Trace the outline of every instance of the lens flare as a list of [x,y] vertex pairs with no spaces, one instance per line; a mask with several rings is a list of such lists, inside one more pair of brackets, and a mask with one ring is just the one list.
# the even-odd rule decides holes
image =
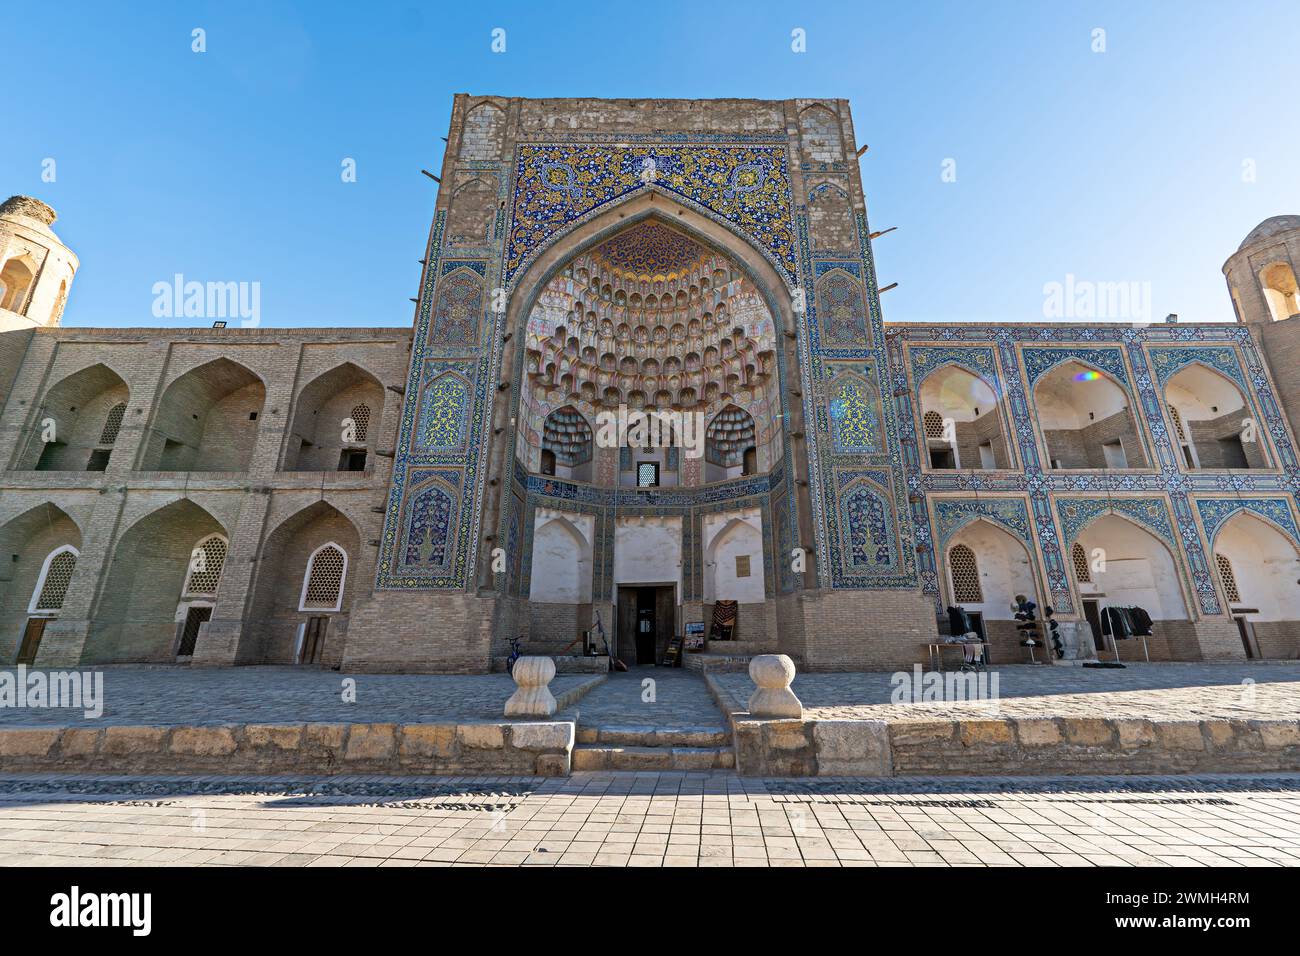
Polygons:
[[1094,381],[1099,379],[1102,377],[1098,371],[1088,370],[1079,373],[1074,376],[1075,381]]

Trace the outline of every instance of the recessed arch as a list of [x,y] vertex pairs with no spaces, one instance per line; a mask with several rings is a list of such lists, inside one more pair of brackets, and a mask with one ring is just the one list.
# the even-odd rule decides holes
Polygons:
[[[259,547],[249,615],[249,638],[241,642],[239,663],[291,664],[295,663],[333,665],[342,660],[351,608],[364,588],[360,533],[356,522],[337,504],[320,498],[277,518]],[[310,587],[314,564],[330,545],[339,550],[321,564],[315,592]],[[316,600],[331,581],[337,581],[336,600],[327,602]]]
[[[1240,601],[1228,603],[1234,612],[1260,623],[1300,622],[1300,589],[1296,583],[1300,576],[1300,548],[1291,536],[1265,517],[1253,511],[1243,509],[1236,512],[1218,527],[1211,543],[1211,551],[1228,559],[1234,571]],[[1243,608],[1253,609],[1242,613]]]
[[266,392],[265,384],[259,376],[241,363],[223,357],[199,365],[181,374],[167,386],[159,400],[141,458],[141,471],[187,471],[242,472],[248,469],[257,439]]
[[22,314],[25,313],[37,270],[36,264],[29,255],[25,254],[8,259],[0,269],[0,308]]
[[589,603],[592,599],[593,546],[588,536],[575,522],[571,515],[545,510],[537,516],[533,538],[529,600],[536,603],[577,605]]
[[1076,533],[1074,543],[1087,557],[1087,580],[1080,579],[1076,569],[1075,580],[1081,597],[1104,595],[1104,604],[1127,607],[1134,606],[1144,608],[1153,621],[1187,620],[1189,616],[1186,582],[1168,543],[1146,526],[1120,511],[1109,511],[1097,515]]
[[1190,469],[1262,468],[1268,465],[1265,436],[1242,388],[1224,373],[1198,360],[1188,363],[1164,383],[1164,400],[1171,444],[1177,449],[1182,467]]
[[[960,607],[981,620],[985,639],[990,642],[996,661],[1020,661],[1025,659],[1025,650],[1018,645],[1021,639],[1012,605],[1017,595],[1024,595],[1039,605],[1037,616],[1042,619],[1042,606],[1036,565],[1024,541],[1006,527],[984,515],[974,516],[947,537],[942,553],[943,566],[941,578],[949,605]],[[974,566],[974,581],[966,579],[972,570],[953,560],[963,558],[968,552]]]
[[725,522],[709,540],[704,554],[703,597],[706,604],[721,600],[735,600],[741,603],[761,603],[765,598],[765,568],[761,512],[752,511],[742,514],[724,516]]
[[[229,531],[213,514],[190,498],[178,498],[137,518],[118,536],[92,617],[92,626],[83,655],[83,663],[174,662],[192,614],[210,614],[219,584],[199,578],[200,587],[213,589],[206,594],[185,594],[193,570],[201,565],[211,578],[218,555],[224,570]],[[202,559],[197,559],[196,548],[207,541],[209,548],[201,549]],[[189,630],[192,639],[198,624]],[[212,543],[223,542],[219,549]]]
[[347,360],[315,376],[298,393],[284,455],[282,471],[362,471],[372,464],[376,436],[381,432],[385,390],[378,377],[358,364]]
[[922,457],[923,466],[932,469],[1004,469],[1012,466],[1004,421],[996,390],[987,379],[959,363],[949,362],[929,370],[918,383],[918,404],[921,414],[918,442],[924,450]]
[[1059,363],[1038,378],[1033,387],[1033,399],[1049,467],[1053,469],[1115,469],[1148,467],[1147,457],[1132,410],[1130,392],[1108,372],[1079,359],[1070,358]]
[[[18,462],[18,467],[44,471],[97,471],[106,469],[120,432],[122,420],[130,400],[130,389],[122,376],[104,363],[95,363],[65,376],[45,391],[37,410],[31,440]],[[113,414],[117,414],[117,428],[110,431],[107,427]]]
[[30,609],[39,597],[53,556],[70,549],[79,553],[82,546],[82,534],[79,525],[67,512],[52,502],[47,501],[28,508],[0,524],[0,607],[0,661],[34,664],[43,631],[43,620],[32,626],[28,620],[34,617],[44,619],[55,615],[53,608],[34,612]]

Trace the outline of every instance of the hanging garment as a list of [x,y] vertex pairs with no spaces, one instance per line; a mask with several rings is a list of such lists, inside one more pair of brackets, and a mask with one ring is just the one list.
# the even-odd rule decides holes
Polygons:
[[1126,609],[1116,606],[1108,606],[1102,613],[1102,632],[1111,636],[1115,639],[1127,639],[1133,637],[1134,633],[1132,620]]
[[1133,624],[1135,636],[1152,636],[1152,620],[1144,608],[1135,606],[1129,609]]
[[975,630],[965,609],[953,606],[949,606],[947,610],[950,632],[953,636],[960,636]]

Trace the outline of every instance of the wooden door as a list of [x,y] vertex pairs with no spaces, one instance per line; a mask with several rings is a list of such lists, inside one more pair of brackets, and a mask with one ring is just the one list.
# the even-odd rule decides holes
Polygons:
[[34,617],[28,619],[26,627],[21,643],[16,663],[20,664],[33,665],[35,660],[43,632],[49,619],[42,617]]
[[675,633],[675,596],[673,586],[656,588],[654,597],[655,605],[654,615],[655,625],[655,648],[656,662],[662,658],[666,651],[668,645]]
[[322,656],[329,620],[327,616],[316,616],[308,619],[305,627],[303,647],[299,663],[308,664],[319,664]]
[[616,655],[629,664],[635,664],[637,605],[637,588],[618,587],[617,621],[615,639]]

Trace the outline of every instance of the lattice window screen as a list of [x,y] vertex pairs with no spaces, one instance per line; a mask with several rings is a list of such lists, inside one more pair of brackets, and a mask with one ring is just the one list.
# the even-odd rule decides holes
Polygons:
[[111,445],[115,443],[119,433],[126,409],[126,403],[120,403],[109,410],[99,440],[99,445]]
[[359,404],[354,406],[351,412],[351,417],[354,423],[355,439],[358,443],[365,442],[367,436],[371,413],[369,406],[366,404]]
[[1186,439],[1184,428],[1180,415],[1176,407],[1171,402],[1167,407],[1174,425],[1176,437],[1180,441],[1185,441]]
[[943,417],[937,412],[932,410],[926,412],[923,417],[923,422],[925,434],[927,438],[936,439],[942,439],[944,436],[944,430]]
[[61,610],[76,562],[76,555],[69,551],[63,551],[55,556],[50,562],[34,611],[56,611]]
[[1239,603],[1241,599],[1239,590],[1233,569],[1230,562],[1226,556],[1216,553],[1215,558],[1220,576],[1229,603]]
[[1087,555],[1081,544],[1075,542],[1071,550],[1071,555],[1077,583],[1091,583],[1091,570]]
[[956,603],[983,603],[982,589],[980,585],[978,569],[974,553],[968,546],[958,544],[949,551],[949,565],[954,588],[954,599]]
[[333,609],[339,606],[345,571],[345,557],[342,550],[333,546],[327,546],[315,554],[307,573],[306,587],[302,603],[302,609]]
[[228,545],[224,538],[212,536],[201,541],[191,554],[190,570],[184,591],[187,594],[215,594],[226,559]]

